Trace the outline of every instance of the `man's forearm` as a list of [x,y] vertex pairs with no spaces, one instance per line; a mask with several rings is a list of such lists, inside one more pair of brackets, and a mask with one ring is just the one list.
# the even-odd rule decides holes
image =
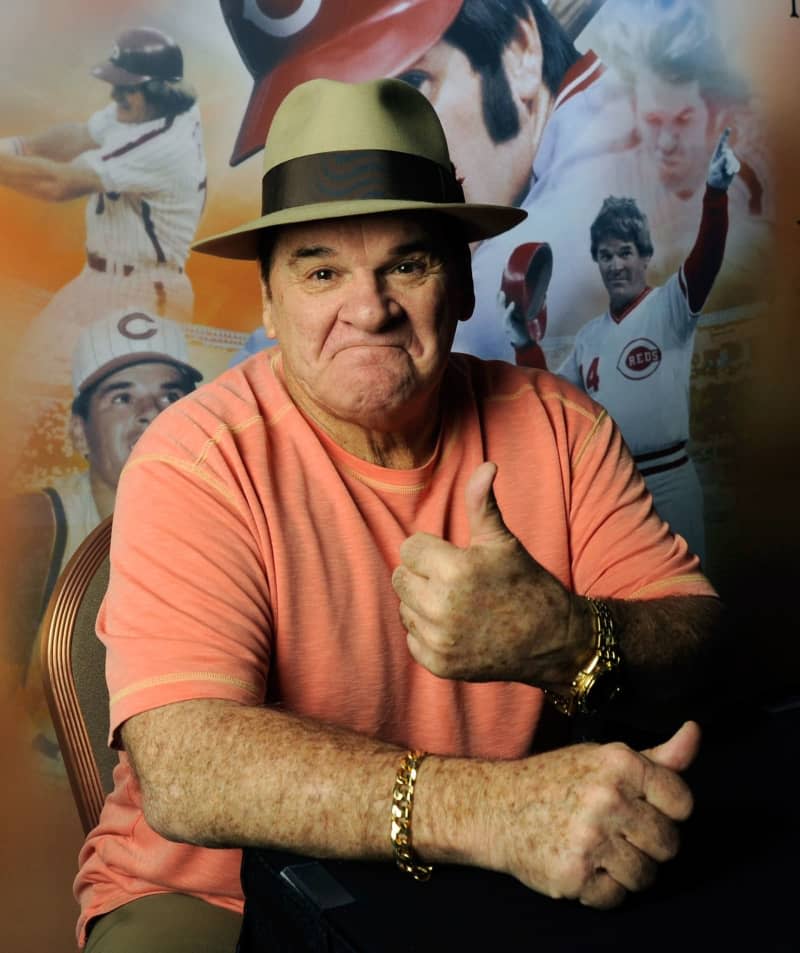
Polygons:
[[[252,708],[222,701],[197,700],[168,705],[136,716],[125,723],[121,732],[142,788],[144,813],[149,823],[166,838],[206,846],[262,846],[289,849],[316,856],[385,859],[392,856],[389,834],[392,788],[404,749],[361,735],[270,708]],[[451,858],[471,863],[479,855],[462,832],[456,836],[447,820],[448,812],[434,808],[416,811],[414,821],[415,842],[426,848],[426,859],[433,861]],[[436,793],[442,778],[425,763],[422,803],[446,801],[445,792]],[[449,759],[451,776],[458,760],[466,773],[480,772],[479,761],[472,766],[464,759]]]
[[[430,756],[421,763],[412,812],[413,848],[421,861],[468,864],[511,874],[528,886],[553,897],[578,897],[592,906],[613,906],[630,890],[641,889],[652,880],[656,863],[670,858],[678,848],[672,821],[684,819],[691,809],[691,794],[673,773],[686,767],[697,751],[697,728],[684,728],[661,748],[639,754],[621,745],[580,744],[520,760],[496,760]],[[123,736],[142,788],[145,817],[156,831],[171,839],[209,846],[258,846],[284,848],[319,857],[390,859],[392,852],[389,834],[392,788],[403,750],[382,742],[273,709],[245,707],[216,699],[179,702],[132,717],[123,727]],[[621,854],[617,846],[624,838],[629,845]]]
[[102,185],[98,176],[89,168],[37,157],[0,155],[0,185],[6,186],[31,197],[47,201],[64,201],[102,190]]
[[722,634],[724,609],[720,600],[709,596],[678,596],[652,600],[607,600],[609,607],[618,628],[627,684],[633,701],[655,707],[686,699],[692,691],[701,686],[708,675],[709,665]]
[[60,162],[68,162],[84,152],[96,148],[97,144],[89,133],[86,123],[73,123],[56,126],[37,134],[18,137],[24,155],[45,158]]

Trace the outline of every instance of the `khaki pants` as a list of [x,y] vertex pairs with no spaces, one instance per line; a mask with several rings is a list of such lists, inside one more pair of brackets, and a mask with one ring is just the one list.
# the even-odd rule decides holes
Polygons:
[[136,900],[122,906],[93,921],[84,953],[235,953],[242,920],[240,915],[186,895],[178,894],[157,894]]

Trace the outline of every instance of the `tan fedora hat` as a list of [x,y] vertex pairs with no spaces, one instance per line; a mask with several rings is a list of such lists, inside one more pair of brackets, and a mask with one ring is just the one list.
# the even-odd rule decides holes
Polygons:
[[262,189],[262,216],[241,226],[195,243],[193,250],[227,258],[256,259],[259,232],[265,228],[351,216],[413,210],[436,211],[461,222],[467,241],[487,238],[510,229],[526,217],[524,210],[508,206],[466,203],[450,159],[444,133],[434,109],[420,91],[400,80],[384,79],[352,84],[317,78],[298,85],[284,98],[272,121],[265,144]]

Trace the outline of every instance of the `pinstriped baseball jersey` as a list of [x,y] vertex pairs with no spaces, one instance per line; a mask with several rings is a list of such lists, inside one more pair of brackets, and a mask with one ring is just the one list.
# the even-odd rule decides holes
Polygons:
[[637,303],[617,322],[607,311],[586,324],[576,335],[573,350],[558,372],[604,406],[618,424],[633,455],[661,450],[689,440],[689,386],[694,335],[699,315],[689,309],[682,269],[660,287],[647,289]]
[[87,251],[117,265],[138,267],[160,265],[182,268],[199,222],[206,195],[206,167],[199,110],[196,105],[176,117],[160,118],[137,124],[121,123],[116,119],[116,104],[112,103],[89,118],[88,129],[100,147],[82,155],[77,161],[88,165],[101,179],[104,191],[90,198],[86,208]]

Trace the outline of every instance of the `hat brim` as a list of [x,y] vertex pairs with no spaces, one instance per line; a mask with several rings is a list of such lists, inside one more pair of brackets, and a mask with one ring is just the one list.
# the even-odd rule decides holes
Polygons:
[[289,208],[262,216],[241,226],[195,242],[192,246],[193,251],[230,259],[251,260],[258,258],[259,234],[267,229],[301,223],[367,215],[420,211],[437,213],[456,220],[462,227],[465,240],[470,242],[489,238],[509,230],[527,218],[527,211],[514,207],[483,204],[440,203],[386,199],[365,199],[312,204]]
[[144,84],[150,77],[131,73],[109,62],[103,62],[92,68],[91,75],[114,86],[136,86]]
[[266,136],[276,110],[287,94],[298,84],[320,77],[348,82],[358,82],[396,75],[406,69],[442,37],[461,9],[462,0],[415,0],[405,3],[386,4],[345,29],[332,27],[333,34],[320,39],[301,51],[294,52],[255,80],[229,163],[234,166],[263,149]]
[[76,397],[111,375],[124,368],[146,363],[162,363],[174,366],[196,383],[200,382],[203,378],[202,373],[192,366],[180,361],[168,354],[160,352],[132,352],[112,359],[96,370],[82,382],[76,390]]

